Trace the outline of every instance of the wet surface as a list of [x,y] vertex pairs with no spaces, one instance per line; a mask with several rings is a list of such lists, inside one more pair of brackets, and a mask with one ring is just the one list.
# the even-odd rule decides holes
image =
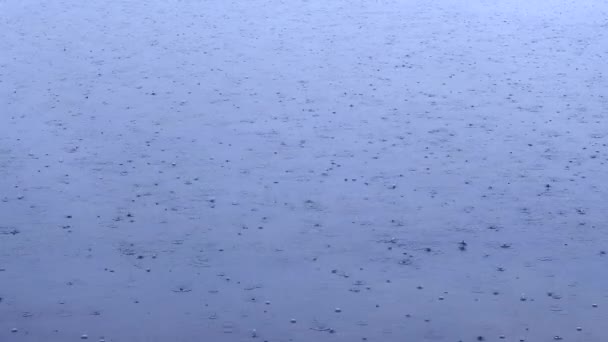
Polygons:
[[607,4],[603,2],[533,1],[275,1],[7,1],[0,4],[0,341],[391,341],[605,341],[608,300],[607,163]]

